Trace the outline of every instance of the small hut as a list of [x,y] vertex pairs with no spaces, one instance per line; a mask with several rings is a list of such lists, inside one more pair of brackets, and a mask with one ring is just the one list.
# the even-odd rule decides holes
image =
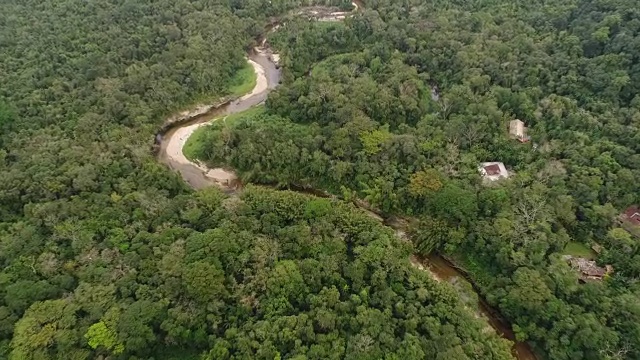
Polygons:
[[509,122],[509,132],[510,136],[522,142],[527,142],[531,139],[527,134],[527,128],[524,122],[518,119],[516,119]]

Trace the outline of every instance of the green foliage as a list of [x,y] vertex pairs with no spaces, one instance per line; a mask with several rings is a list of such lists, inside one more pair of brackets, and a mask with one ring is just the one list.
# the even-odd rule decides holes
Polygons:
[[78,337],[81,326],[76,316],[77,306],[68,300],[50,300],[42,302],[36,302],[15,325],[15,330],[11,345],[12,350],[8,358],[12,360],[50,359],[74,358],[78,359],[87,358],[87,354],[80,346]]
[[94,349],[99,347],[103,347],[116,355],[121,354],[124,350],[124,345],[117,340],[117,333],[112,329],[108,328],[106,324],[102,321],[101,321],[90,326],[85,335],[87,339],[89,346]]
[[369,132],[361,133],[360,137],[365,153],[369,155],[375,155],[381,151],[381,146],[386,142],[391,139],[392,135],[389,131],[388,126],[381,129],[375,130]]
[[229,92],[231,95],[240,96],[244,95],[250,92],[255,86],[257,81],[257,77],[254,70],[253,66],[248,63],[246,65],[236,72],[236,74],[230,79],[229,84],[230,85]]
[[435,169],[426,169],[412,174],[409,180],[409,193],[415,196],[424,196],[439,190],[443,187],[441,176]]
[[185,268],[183,278],[188,294],[199,301],[205,304],[210,304],[224,296],[225,291],[223,283],[224,281],[224,272],[219,269],[215,266],[204,262],[197,262],[190,264]]
[[[412,249],[395,238],[391,231],[347,204],[254,188],[233,199],[213,190],[191,193],[176,174],[156,163],[147,149],[154,133],[170,112],[198,101],[250,89],[251,73],[244,54],[267,20],[302,5],[300,1],[185,2],[28,1],[0,3],[0,65],[0,359],[92,359],[107,355],[148,360],[168,347],[211,358],[509,359],[508,345],[483,329],[483,323],[469,316],[456,293],[408,266],[406,259]],[[321,24],[292,18],[272,39],[284,66],[283,85],[270,94],[265,107],[232,116],[205,129],[188,148],[189,157],[237,168],[244,180],[282,185],[308,185],[356,200],[360,198],[385,212],[420,217],[414,243],[423,254],[433,250],[468,254],[464,261],[485,296],[513,325],[518,338],[530,340],[539,352],[552,359],[640,359],[640,287],[640,247],[632,231],[617,228],[617,217],[623,209],[640,202],[640,96],[637,3],[628,0],[577,2],[449,1],[430,2],[371,2],[367,10],[340,24]],[[567,249],[594,241],[604,245],[596,263],[613,265],[615,273],[604,281],[579,285],[576,272],[559,256]],[[503,161],[511,172],[511,179],[486,187],[477,173],[478,162]],[[506,123],[516,117],[526,122],[532,142],[522,144],[507,137]],[[326,1],[347,9],[348,1]]]
[[[628,206],[640,203],[639,110],[640,71],[635,65],[638,17],[632,1],[583,3],[577,11],[572,0],[541,3],[488,2],[382,3],[366,4],[373,9],[345,22],[343,27],[316,28],[297,20],[275,34],[274,43],[283,56],[284,84],[270,94],[261,121],[234,125],[223,131],[211,127],[206,146],[219,149],[222,136],[232,140],[222,154],[200,154],[202,160],[233,166],[248,181],[282,185],[306,185],[353,200],[360,199],[383,212],[423,219],[414,232],[414,242],[419,252],[441,251],[470,254],[465,260],[487,299],[513,323],[519,338],[530,340],[540,352],[554,359],[639,358],[638,325],[640,312],[612,308],[611,304],[631,297],[639,302],[640,253],[629,224],[622,224],[631,237],[617,229],[617,216]],[[579,285],[576,272],[560,257],[567,252],[593,258],[599,266],[614,265],[614,275],[602,282]],[[477,170],[480,162],[503,161],[510,173],[509,180],[484,185]],[[509,137],[507,123],[516,118],[524,121],[532,141],[523,144]],[[604,251],[597,256],[575,244],[603,243]]]
[[453,184],[449,184],[434,196],[431,203],[433,213],[450,221],[461,223],[465,223],[474,218],[477,212],[477,206],[476,195],[470,191]]
[[220,146],[210,147],[213,140],[207,127],[203,126],[195,130],[183,147],[183,153],[188,159],[193,160],[211,157],[211,154],[222,148],[226,148],[227,144],[230,140],[229,135],[229,130],[228,126],[239,120],[248,121],[252,121],[258,118],[264,111],[264,107],[259,105],[242,112],[232,114],[213,120],[217,129],[221,129],[221,136],[215,139]]
[[[203,142],[206,137],[206,130],[202,128],[197,128],[192,134],[184,145],[182,149],[183,153],[187,159],[194,161],[195,160],[202,156],[202,154],[206,154],[206,148],[203,148]],[[217,119],[213,121],[219,121],[222,119]]]
[[[0,98],[0,134],[7,134],[16,121],[16,115],[14,109],[10,108],[9,105],[4,102]],[[2,146],[3,142],[0,136],[0,146]]]
[[307,203],[307,205],[305,208],[305,216],[310,219],[312,219],[329,215],[331,213],[332,207],[330,201],[325,199],[317,199]]
[[425,256],[437,250],[443,250],[445,244],[452,242],[451,236],[455,229],[451,229],[445,221],[428,217],[426,218],[420,219],[419,225],[412,231],[412,235],[411,237],[419,254]]

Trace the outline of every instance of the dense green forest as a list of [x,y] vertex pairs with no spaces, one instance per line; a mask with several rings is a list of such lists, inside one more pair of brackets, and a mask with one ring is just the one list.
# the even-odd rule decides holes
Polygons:
[[[399,240],[392,231],[347,203],[261,188],[247,188],[238,196],[227,196],[214,189],[192,192],[177,174],[157,163],[150,150],[154,135],[169,114],[204,99],[214,99],[228,94],[239,71],[246,69],[245,53],[269,19],[305,4],[299,1],[183,1],[8,0],[0,2],[0,358],[15,360],[74,359],[408,359],[510,359],[509,343],[493,333],[451,287],[438,283],[408,264],[413,245]],[[308,65],[338,52],[329,48],[325,52],[308,52]],[[349,8],[343,1],[326,3]],[[359,39],[352,33],[351,46]]]
[[[512,324],[518,338],[529,342],[541,355],[553,359],[640,359],[640,239],[618,224],[618,215],[640,199],[640,9],[630,0],[478,1],[439,0],[427,3],[410,1],[367,1],[367,10],[341,24],[331,25],[294,21],[272,36],[272,44],[281,52],[286,82],[270,95],[264,111],[230,123],[215,124],[199,136],[198,157],[214,165],[229,165],[238,170],[244,181],[286,186],[301,185],[329,191],[347,200],[358,198],[385,212],[415,219],[414,245],[422,255],[435,251],[449,255],[467,270],[484,295]],[[609,263],[616,270],[602,282],[578,283],[578,275],[561,256],[576,251],[588,254],[595,243],[604,248],[595,260],[602,266]],[[487,185],[478,172],[479,163],[502,161],[511,173],[510,179]],[[509,120],[522,119],[532,140],[524,144],[508,137]]]

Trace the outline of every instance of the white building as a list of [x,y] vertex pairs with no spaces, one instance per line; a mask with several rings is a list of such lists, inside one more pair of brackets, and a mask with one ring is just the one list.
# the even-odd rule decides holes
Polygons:
[[485,162],[480,165],[478,169],[480,173],[485,179],[490,181],[494,181],[498,180],[502,178],[508,178],[509,174],[505,166],[502,162]]

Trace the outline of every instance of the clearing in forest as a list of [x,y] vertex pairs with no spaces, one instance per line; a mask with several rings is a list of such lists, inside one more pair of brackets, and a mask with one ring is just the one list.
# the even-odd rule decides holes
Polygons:
[[594,251],[585,245],[581,243],[575,242],[569,242],[566,246],[563,252],[566,255],[570,255],[575,257],[579,257],[591,260],[595,258],[596,255]]

